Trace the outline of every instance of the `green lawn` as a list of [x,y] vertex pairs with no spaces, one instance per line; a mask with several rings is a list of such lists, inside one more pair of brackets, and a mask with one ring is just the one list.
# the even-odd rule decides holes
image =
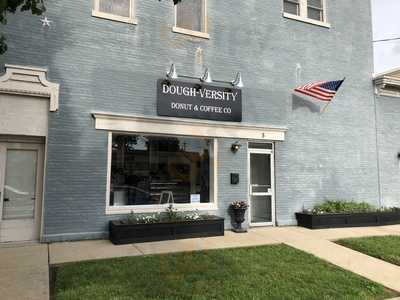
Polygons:
[[275,245],[262,247],[217,250],[166,255],[160,255],[124,258],[69,264],[57,267],[56,271],[55,292],[56,300],[89,299],[125,300],[132,299],[142,300],[151,299],[167,300],[172,299],[287,299],[383,299],[397,296],[379,285],[352,273],[343,270],[303,252],[284,245]]
[[349,239],[345,239],[337,241],[337,243],[344,246],[366,254],[386,261],[400,266],[400,236],[377,236],[375,237],[355,238]]

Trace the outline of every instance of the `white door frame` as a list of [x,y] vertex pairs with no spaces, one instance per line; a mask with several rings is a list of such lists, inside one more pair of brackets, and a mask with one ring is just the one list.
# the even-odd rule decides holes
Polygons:
[[[247,159],[248,163],[248,194],[249,212],[248,217],[249,215],[249,224],[251,227],[266,226],[275,226],[276,224],[275,198],[275,179],[274,156],[274,144],[271,142],[264,144],[271,144],[273,149],[258,149],[248,148],[248,155]],[[270,156],[271,187],[268,193],[252,193],[251,180],[251,172],[250,168],[251,168],[250,158],[251,154],[264,154]],[[262,196],[271,196],[271,222],[263,222],[251,223],[251,195]],[[247,144],[251,143],[251,141]],[[259,143],[261,142],[256,142]]]
[[[5,144],[1,143],[0,144],[0,227],[1,225],[1,224],[3,213],[3,203],[4,193],[5,177],[6,157],[6,148]],[[1,227],[0,228],[1,231]]]
[[[33,150],[37,151],[36,179],[35,196],[34,219],[33,218],[34,232],[33,237],[27,240],[39,240],[41,233],[43,193],[44,169],[44,144],[38,144],[18,142],[0,142],[0,215],[0,242],[3,242],[1,235],[4,233],[1,225],[7,223],[17,223],[19,220],[2,220],[3,214],[3,202],[4,196],[5,176],[5,172],[7,156],[7,149],[16,150]],[[20,241],[25,241],[28,239],[22,239],[18,236],[15,236],[15,240],[7,240],[7,242]],[[21,223],[25,222],[21,219]]]

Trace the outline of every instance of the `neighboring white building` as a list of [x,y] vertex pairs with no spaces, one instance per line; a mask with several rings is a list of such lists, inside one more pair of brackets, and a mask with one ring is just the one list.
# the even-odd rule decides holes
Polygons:
[[400,1],[396,0],[371,0],[372,10],[373,35],[374,45],[374,66],[375,74],[384,72],[399,67],[400,61],[400,20],[399,16],[400,6]]

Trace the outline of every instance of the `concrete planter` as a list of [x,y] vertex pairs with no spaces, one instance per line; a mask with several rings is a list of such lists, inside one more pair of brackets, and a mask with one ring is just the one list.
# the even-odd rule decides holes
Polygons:
[[247,209],[248,208],[234,208],[232,209],[233,215],[233,219],[235,223],[233,230],[234,232],[241,233],[247,232],[247,230],[243,228],[242,229],[242,224],[245,220],[245,213]]
[[396,211],[390,212],[378,212],[362,213],[330,214],[316,215],[305,213],[296,213],[296,218],[299,226],[305,227],[311,229],[331,228],[352,227],[377,226],[383,225],[400,224],[400,210]]
[[110,221],[110,241],[115,245],[134,243],[168,240],[203,237],[218,236],[224,236],[224,219],[216,216],[206,220],[171,222],[166,222],[150,224],[126,224],[120,221]]

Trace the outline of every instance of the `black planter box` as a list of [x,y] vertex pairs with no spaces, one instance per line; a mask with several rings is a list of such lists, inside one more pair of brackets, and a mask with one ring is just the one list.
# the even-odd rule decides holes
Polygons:
[[381,212],[359,213],[334,214],[330,214],[316,215],[305,213],[296,213],[296,218],[299,226],[305,227],[311,229],[331,228],[352,227],[377,226],[396,224],[400,224],[400,211],[394,211],[392,212]]
[[224,219],[219,217],[213,217],[206,220],[185,221],[179,222],[168,222],[149,224],[125,224],[120,221],[110,221],[110,227],[109,225],[110,234],[109,238],[112,243],[117,245],[124,244],[146,242],[168,240],[203,237],[218,236],[224,236]]

